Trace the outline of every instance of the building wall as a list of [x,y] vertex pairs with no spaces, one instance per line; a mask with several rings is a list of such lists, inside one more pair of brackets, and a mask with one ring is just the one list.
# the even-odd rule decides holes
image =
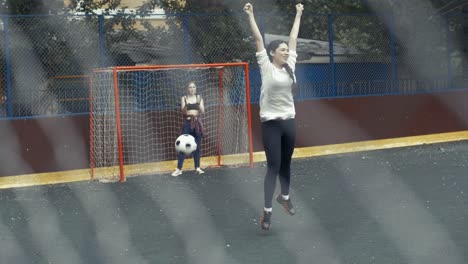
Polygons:
[[[136,8],[140,6],[145,2],[147,1],[143,0],[121,0],[121,2],[120,6],[124,7],[124,6],[131,9],[134,8]],[[67,6],[72,2],[69,0],[64,0],[65,7],[66,6]]]
[[[150,22],[151,25],[155,27],[167,27],[164,15],[164,10],[158,8],[154,10],[154,16],[149,16],[144,18],[143,20],[147,22]],[[121,4],[119,6],[123,10],[127,12],[135,11],[138,8],[144,3],[147,1],[145,0],[121,0]],[[135,26],[136,29],[143,30],[144,28],[138,20]],[[64,0],[64,4],[65,6],[69,6],[71,2],[69,1],[71,0]],[[119,28],[118,26],[115,28]]]
[[[304,101],[296,104],[297,147],[318,146],[343,143],[450,132],[468,130],[468,107],[465,103],[468,99],[468,90],[435,94],[362,97],[358,98],[344,98]],[[17,120],[0,120],[0,139],[2,139],[2,157],[0,161],[0,176],[7,176],[25,174],[89,168],[89,117],[85,115],[75,116]],[[252,105],[254,151],[263,151],[258,111],[258,105]],[[66,132],[65,128],[71,129],[74,133]]]

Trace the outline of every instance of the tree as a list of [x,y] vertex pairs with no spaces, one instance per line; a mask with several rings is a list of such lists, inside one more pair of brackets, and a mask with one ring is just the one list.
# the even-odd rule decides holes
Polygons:
[[103,21],[103,26],[105,42],[105,50],[107,59],[105,64],[109,66],[119,65],[123,64],[128,65],[126,59],[123,60],[119,58],[127,58],[127,56],[120,51],[118,43],[122,43],[131,40],[142,40],[143,36],[141,32],[135,28],[137,14],[131,14],[122,12],[121,10],[127,8],[126,6],[121,6],[121,0],[101,0],[97,1],[93,0],[72,0],[70,8],[79,12],[86,14],[86,20],[88,24],[94,25],[94,28],[98,31],[99,18],[97,10],[105,10],[102,14],[106,17]]
[[64,6],[63,1],[59,0],[1,0],[0,3],[1,8],[0,11],[1,14],[17,15],[18,14],[46,14],[50,11],[57,11],[63,9]]
[[[78,11],[86,16],[56,17],[16,17],[12,18],[13,23],[24,32],[44,60],[44,64],[50,66],[50,62],[57,62],[55,69],[48,72],[52,75],[59,73],[57,69],[67,70],[72,70],[80,72],[86,72],[86,68],[81,71],[75,65],[80,65],[72,61],[74,56],[79,56],[76,48],[69,45],[78,43],[83,44],[83,50],[90,48],[99,53],[99,44],[100,39],[96,37],[96,33],[99,32],[99,17],[95,10],[105,10],[104,15],[108,15],[110,11],[120,8],[121,0],[71,0],[69,6],[64,6],[63,0],[4,0],[1,3],[3,13],[15,15],[33,14],[66,13],[73,11]],[[132,39],[141,39],[141,35],[139,31],[135,29],[135,14],[125,14],[118,11],[115,15],[107,16],[103,21],[103,25],[105,40],[105,52],[111,63],[117,63],[112,57],[116,58],[121,55],[115,47],[115,43],[122,42]],[[92,67],[97,67],[103,63],[87,63]],[[99,54],[94,55],[93,59],[100,58]],[[79,38],[77,42],[72,39]],[[69,67],[73,64],[75,67]]]
[[157,6],[161,7],[165,10],[169,17],[168,21],[170,34],[176,34],[180,43],[190,43],[186,46],[174,45],[170,46],[178,49],[178,53],[189,53],[190,61],[185,60],[184,62],[197,63],[205,63],[226,62],[236,60],[249,60],[252,58],[253,48],[250,42],[246,41],[250,33],[245,30],[245,25],[240,25],[242,19],[244,14],[239,12],[235,13],[233,11],[232,5],[227,5],[222,1],[206,0],[202,1],[188,0],[184,5],[181,1],[173,0],[150,0],[143,5],[139,14],[147,14],[148,11]]
[[[245,15],[242,10],[245,1],[209,0],[188,0],[184,2],[176,0],[150,0],[141,7],[141,14],[158,6],[163,8],[169,14],[174,14],[178,19],[171,20],[170,27],[174,30],[178,28],[187,32],[190,38],[192,58],[200,62],[232,61],[232,60],[255,61],[253,56],[255,49],[252,43],[250,29],[245,21]],[[288,35],[293,21],[292,17],[295,12],[295,5],[289,0],[253,0],[249,1],[254,5],[258,19],[276,19],[279,15],[281,23],[274,23],[264,22],[262,32]],[[334,11],[339,12],[360,12],[367,9],[360,4],[361,0],[349,0],[344,4],[338,0],[304,0],[306,12],[323,13]],[[302,28],[307,28],[313,30],[301,30],[299,37],[320,39],[328,42],[328,21],[322,17],[312,16],[304,16]],[[355,40],[362,39],[356,36]]]
[[[120,63],[118,59],[122,56],[112,43],[138,38],[140,34],[134,27],[135,22],[134,15],[119,13],[113,16],[107,16],[104,20],[105,46],[107,62],[101,61],[99,30],[100,19],[95,12],[99,9],[104,9],[108,12],[117,8],[120,4],[120,0],[83,1],[78,9],[85,16],[65,16],[61,15],[45,16],[14,16],[18,15],[65,14],[77,9],[78,5],[77,0],[72,0],[70,6],[65,7],[62,0],[0,0],[1,13],[13,15],[7,18],[9,23],[5,30],[10,37],[10,42],[8,46],[11,56],[13,103],[21,102],[27,108],[15,109],[15,115],[28,115],[28,108],[33,105],[46,107],[46,103],[28,102],[32,94],[44,92],[44,96],[55,98],[67,97],[86,98],[89,88],[84,82],[81,89],[70,89],[70,83],[59,82],[55,81],[57,76],[66,75],[88,75],[91,69],[105,65],[114,65]],[[20,84],[24,79],[16,66],[23,65],[29,61],[31,62],[28,68],[30,79],[36,80],[36,87],[32,87],[30,92],[21,91]],[[71,103],[66,105],[74,107]]]
[[[174,25],[180,28],[185,28],[189,33],[193,49],[197,49],[198,53],[205,62],[237,59],[253,61],[254,48],[250,39],[251,34],[242,11],[245,1],[209,0],[186,0],[185,5],[179,0],[150,0],[145,4],[144,8],[162,7],[168,14],[185,14]],[[354,17],[339,16],[334,21],[334,42],[360,50],[364,53],[373,53],[380,56],[383,54],[389,56],[390,37],[383,24],[375,18],[369,18],[361,23],[351,23]],[[359,0],[342,1],[338,0],[304,0],[305,11],[303,17],[299,37],[325,41],[329,41],[329,18],[322,14],[339,13],[361,13],[369,11],[368,7]],[[289,0],[250,0],[254,7],[261,30],[265,33],[284,35],[288,35],[295,15],[295,5]],[[381,39],[388,39],[387,43],[383,44]],[[211,14],[203,16],[199,14]]]
[[[460,35],[464,35],[462,28],[463,18],[453,14],[462,11],[460,3],[465,1],[445,1],[441,0],[421,1],[416,1],[366,0],[368,5],[375,12],[390,12],[394,18],[392,26],[395,34],[396,42],[396,52],[398,57],[399,67],[404,69],[402,78],[445,78],[449,69],[449,65],[453,68],[458,67],[454,62],[450,62],[448,55],[450,52],[455,58],[457,51],[462,50],[465,45],[463,41],[463,37],[457,36],[460,40],[459,45],[451,44],[459,47],[448,47],[448,38],[454,38],[452,31],[456,32]],[[452,69],[452,73],[456,70]]]

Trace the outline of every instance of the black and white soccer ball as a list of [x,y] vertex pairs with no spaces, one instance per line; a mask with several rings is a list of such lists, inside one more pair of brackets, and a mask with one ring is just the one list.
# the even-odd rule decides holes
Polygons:
[[186,134],[182,134],[176,139],[175,144],[175,148],[176,152],[181,154],[188,155],[192,154],[197,148],[197,142],[196,144],[195,139],[192,135]]

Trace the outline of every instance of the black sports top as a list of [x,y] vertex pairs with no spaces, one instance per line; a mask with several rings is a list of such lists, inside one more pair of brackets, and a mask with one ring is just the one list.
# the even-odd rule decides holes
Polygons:
[[187,97],[185,97],[186,108],[187,112],[189,110],[199,110],[199,97],[197,94],[197,101],[196,103],[192,103],[192,104],[187,103]]

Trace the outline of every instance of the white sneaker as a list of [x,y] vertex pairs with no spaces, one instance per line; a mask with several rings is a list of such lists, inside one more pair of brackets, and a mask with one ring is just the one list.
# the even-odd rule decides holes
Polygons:
[[182,174],[182,170],[178,169],[176,169],[171,175],[175,177],[176,177]]
[[204,171],[202,169],[198,168],[196,170],[197,175],[198,174],[204,174]]

